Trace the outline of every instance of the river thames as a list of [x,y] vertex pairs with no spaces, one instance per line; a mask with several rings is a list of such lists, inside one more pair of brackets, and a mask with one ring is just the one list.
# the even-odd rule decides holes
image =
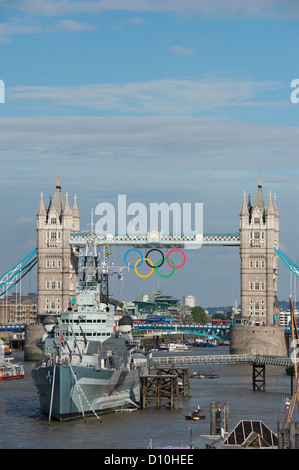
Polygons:
[[[141,411],[112,413],[101,416],[102,423],[93,416],[87,418],[85,423],[82,418],[67,422],[50,421],[40,412],[38,395],[31,377],[31,363],[25,362],[25,379],[0,382],[0,425],[1,431],[0,448],[5,449],[146,449],[151,439],[156,449],[160,447],[190,445],[191,435],[194,440],[198,435],[210,434],[210,402],[219,402],[222,407],[226,401],[229,405],[229,431],[242,419],[261,420],[273,431],[277,433],[277,424],[280,419],[284,420],[286,415],[285,398],[290,397],[291,379],[286,375],[285,368],[280,366],[266,366],[266,391],[252,391],[252,366],[248,364],[203,366],[193,366],[189,368],[189,375],[194,371],[204,374],[213,371],[220,377],[213,379],[190,378],[192,398],[182,398],[182,410],[156,410],[152,408]],[[184,354],[228,354],[229,347],[220,347],[214,348],[192,348]],[[188,421],[184,417],[199,405],[204,411],[207,419],[196,422]],[[23,363],[23,352],[13,352],[14,362]],[[298,411],[296,406],[292,420],[298,420]],[[159,354],[172,355],[181,353],[164,352]]]

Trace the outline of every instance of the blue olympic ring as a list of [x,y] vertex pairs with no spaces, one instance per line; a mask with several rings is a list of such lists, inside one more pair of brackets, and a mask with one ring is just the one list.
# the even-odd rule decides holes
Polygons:
[[135,268],[135,266],[131,266],[128,262],[127,264],[126,258],[128,253],[132,251],[136,251],[140,254],[141,258],[141,260],[137,266],[139,267],[142,264],[143,260],[143,256],[141,251],[137,249],[134,248],[129,250],[125,253],[124,257],[124,261],[128,267],[133,268]]

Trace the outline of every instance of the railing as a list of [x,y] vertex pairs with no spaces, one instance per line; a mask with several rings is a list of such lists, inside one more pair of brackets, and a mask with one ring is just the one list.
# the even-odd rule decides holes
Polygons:
[[182,247],[193,246],[198,247],[202,245],[211,246],[240,246],[240,237],[239,233],[228,233],[194,234],[183,234],[179,235],[171,234],[168,235],[158,234],[154,236],[150,233],[144,234],[100,234],[93,232],[83,232],[81,233],[75,233],[71,234],[69,242],[72,245],[80,247],[86,246],[87,244],[98,245],[121,245],[147,247],[151,247],[155,245],[162,247],[171,247],[178,246]]
[[199,365],[220,364],[224,365],[242,363],[253,364],[253,363],[262,365],[263,364],[282,366],[286,367],[292,365],[292,359],[287,357],[267,356],[268,355],[241,354],[233,355],[208,355],[176,356],[169,356],[153,357],[153,362],[155,366],[184,365]]

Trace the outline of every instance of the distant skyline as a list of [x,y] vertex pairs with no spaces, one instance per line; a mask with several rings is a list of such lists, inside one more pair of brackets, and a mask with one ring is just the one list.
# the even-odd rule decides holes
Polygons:
[[[118,194],[126,194],[129,202],[202,202],[204,232],[238,232],[243,190],[254,198],[261,172],[263,192],[267,204],[270,191],[276,193],[280,222],[280,248],[299,265],[298,237],[299,233],[298,207],[299,193],[299,105],[291,102],[291,81],[299,78],[297,55],[299,11],[298,1],[261,0],[248,2],[244,0],[108,0],[0,0],[0,78],[5,84],[5,103],[0,103],[0,119],[1,275],[36,247],[36,216],[41,190],[46,204],[50,194],[54,194],[58,173],[64,195],[68,190],[70,203],[77,193],[82,231],[89,228],[91,211],[101,202],[116,202]],[[184,295],[195,295],[198,305],[209,306],[233,305],[236,296],[240,303],[240,272],[239,249],[231,247],[215,248],[205,247],[189,252],[184,270],[162,283],[163,292],[182,299]],[[145,294],[153,291],[161,280],[156,277],[141,281],[132,273],[125,272],[124,281],[112,281],[112,292],[115,297],[130,300],[142,289]],[[290,290],[290,276],[285,266],[279,261],[279,300],[287,300]],[[112,250],[111,257],[119,264],[123,262],[121,250]]]

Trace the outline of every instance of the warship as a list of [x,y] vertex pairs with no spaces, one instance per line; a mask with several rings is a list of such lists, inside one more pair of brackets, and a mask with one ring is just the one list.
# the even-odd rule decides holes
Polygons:
[[122,409],[138,409],[140,401],[140,373],[146,373],[152,358],[140,352],[138,342],[134,341],[132,336],[133,320],[129,315],[122,316],[117,328],[114,324],[114,314],[113,307],[109,302],[108,278],[109,274],[106,263],[100,274],[96,256],[83,256],[83,280],[78,280],[76,298],[72,299],[68,311],[61,312],[59,319],[49,315],[43,322],[45,333],[41,340],[43,355],[39,364],[35,365],[32,370],[33,381],[39,393],[41,412],[48,416],[49,422],[52,418],[61,421],[93,414],[100,418],[100,414]]

